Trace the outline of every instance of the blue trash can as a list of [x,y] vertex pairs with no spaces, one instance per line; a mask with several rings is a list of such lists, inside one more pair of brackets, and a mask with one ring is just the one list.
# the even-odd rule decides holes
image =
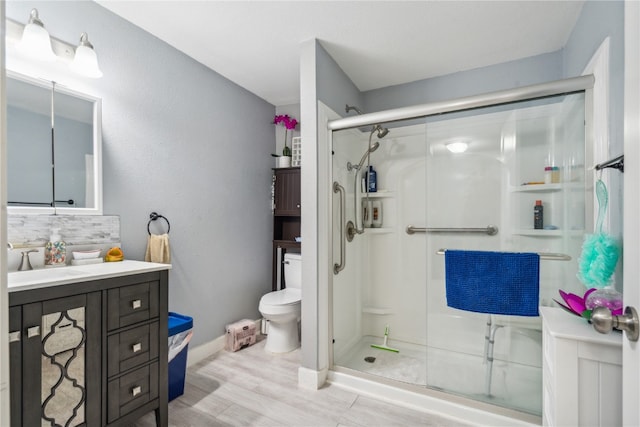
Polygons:
[[176,313],[169,312],[168,317],[168,341],[169,349],[168,354],[169,402],[184,393],[184,385],[185,381],[188,344],[192,335],[193,321],[192,317],[187,316]]

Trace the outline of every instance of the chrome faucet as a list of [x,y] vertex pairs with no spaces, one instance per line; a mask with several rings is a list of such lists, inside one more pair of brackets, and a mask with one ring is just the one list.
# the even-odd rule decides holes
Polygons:
[[18,266],[18,271],[24,271],[33,270],[33,268],[30,262],[29,253],[35,252],[39,252],[38,251],[37,249],[32,249],[30,250],[21,252],[22,256],[22,258],[19,268]]

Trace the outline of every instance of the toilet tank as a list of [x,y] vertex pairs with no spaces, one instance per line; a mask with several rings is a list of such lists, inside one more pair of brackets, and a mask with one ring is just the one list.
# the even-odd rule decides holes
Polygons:
[[301,289],[301,254],[293,253],[285,253],[284,258],[284,271],[286,287],[289,288],[296,288]]

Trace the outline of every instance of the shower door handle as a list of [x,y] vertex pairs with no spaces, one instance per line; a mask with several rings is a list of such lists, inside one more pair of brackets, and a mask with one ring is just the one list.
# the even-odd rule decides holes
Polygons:
[[346,240],[344,235],[345,225],[345,192],[344,188],[337,181],[333,183],[333,193],[340,193],[340,211],[339,209],[340,215],[339,221],[340,227],[340,254],[339,263],[334,263],[333,272],[337,275],[340,271],[344,269],[345,265]]

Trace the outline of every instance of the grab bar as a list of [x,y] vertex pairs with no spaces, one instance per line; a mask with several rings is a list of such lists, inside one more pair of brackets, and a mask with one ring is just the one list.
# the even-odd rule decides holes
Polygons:
[[[537,253],[542,260],[552,260],[565,261],[569,261],[573,258],[569,255],[560,253]],[[447,249],[439,249],[436,253],[439,255],[444,255]]]
[[489,225],[484,228],[424,228],[416,227],[409,225],[406,229],[407,234],[411,235],[417,232],[458,232],[481,233],[485,233],[492,236],[497,234],[499,230],[497,226],[493,225]]
[[346,240],[344,235],[345,223],[345,192],[344,188],[337,182],[333,182],[333,193],[340,193],[340,220],[339,218],[340,226],[340,259],[339,263],[334,263],[333,271],[336,276],[340,271],[344,269],[345,265]]

